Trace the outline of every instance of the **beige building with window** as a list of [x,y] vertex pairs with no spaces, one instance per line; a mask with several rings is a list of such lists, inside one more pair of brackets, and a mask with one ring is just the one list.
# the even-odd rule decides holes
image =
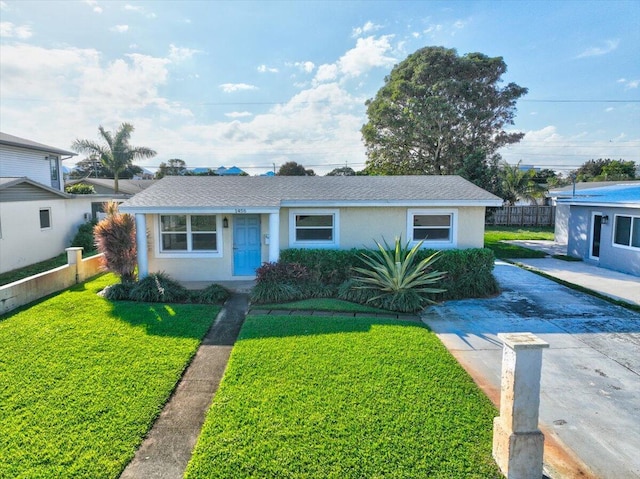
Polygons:
[[121,205],[121,211],[136,215],[139,272],[142,277],[151,272],[164,271],[180,281],[208,281],[252,279],[261,263],[278,261],[280,251],[289,248],[322,248],[345,249],[376,246],[374,241],[391,241],[400,236],[413,244],[423,240],[425,248],[445,249],[483,247],[485,207],[502,206],[502,200],[458,176],[332,177],[166,177]]

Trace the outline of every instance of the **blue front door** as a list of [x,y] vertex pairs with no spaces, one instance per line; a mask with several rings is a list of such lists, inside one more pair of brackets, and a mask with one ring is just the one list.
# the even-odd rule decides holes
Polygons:
[[234,276],[251,276],[255,275],[255,271],[261,264],[260,215],[237,215],[233,217],[233,225]]

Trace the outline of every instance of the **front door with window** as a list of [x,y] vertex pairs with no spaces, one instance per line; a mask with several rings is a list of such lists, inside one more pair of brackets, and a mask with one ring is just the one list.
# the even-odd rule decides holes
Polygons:
[[234,276],[251,276],[255,275],[255,271],[261,264],[260,215],[237,215],[233,217],[233,242]]
[[599,259],[600,255],[601,229],[602,231],[602,213],[592,213],[592,230],[590,250],[590,259]]

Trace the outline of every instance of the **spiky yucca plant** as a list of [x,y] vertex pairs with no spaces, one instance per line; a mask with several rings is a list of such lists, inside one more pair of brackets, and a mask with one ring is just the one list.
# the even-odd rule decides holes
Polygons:
[[433,287],[445,276],[446,272],[429,271],[438,258],[438,252],[418,262],[417,254],[424,242],[420,241],[412,249],[409,242],[403,245],[401,237],[396,237],[393,248],[383,239],[383,245],[376,241],[378,251],[373,250],[370,254],[363,254],[362,260],[368,268],[357,267],[352,269],[360,276],[354,277],[356,284],[353,288],[372,290],[378,294],[366,301],[385,308],[408,312],[418,310],[427,303],[434,303],[426,295],[443,292],[444,289]]
[[108,202],[103,206],[107,216],[94,227],[94,235],[96,246],[99,252],[103,253],[103,264],[104,268],[118,275],[123,283],[135,281],[135,269],[137,261],[135,220],[132,215],[119,213],[116,202]]

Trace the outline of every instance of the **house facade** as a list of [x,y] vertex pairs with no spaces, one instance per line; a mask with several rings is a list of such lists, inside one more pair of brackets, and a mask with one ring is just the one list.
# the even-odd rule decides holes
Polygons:
[[423,240],[425,247],[438,249],[482,247],[484,242],[484,215],[486,206],[500,206],[503,200],[457,176],[353,177],[166,177],[121,205],[120,211],[136,215],[139,273],[142,278],[150,272],[164,271],[180,281],[208,281],[253,279],[256,270],[262,263],[277,261],[281,250],[289,248],[323,248],[344,249],[376,246],[373,241],[392,240],[399,235],[413,243]]
[[76,197],[64,193],[63,176],[61,162],[72,157],[75,153],[4,133],[0,133],[0,273],[26,266],[49,259],[63,253],[76,233],[80,225],[91,218],[92,203],[99,200],[85,196]]
[[583,190],[572,198],[558,200],[558,204],[568,208],[567,237],[567,254],[602,267],[640,276],[640,184],[634,183]]

